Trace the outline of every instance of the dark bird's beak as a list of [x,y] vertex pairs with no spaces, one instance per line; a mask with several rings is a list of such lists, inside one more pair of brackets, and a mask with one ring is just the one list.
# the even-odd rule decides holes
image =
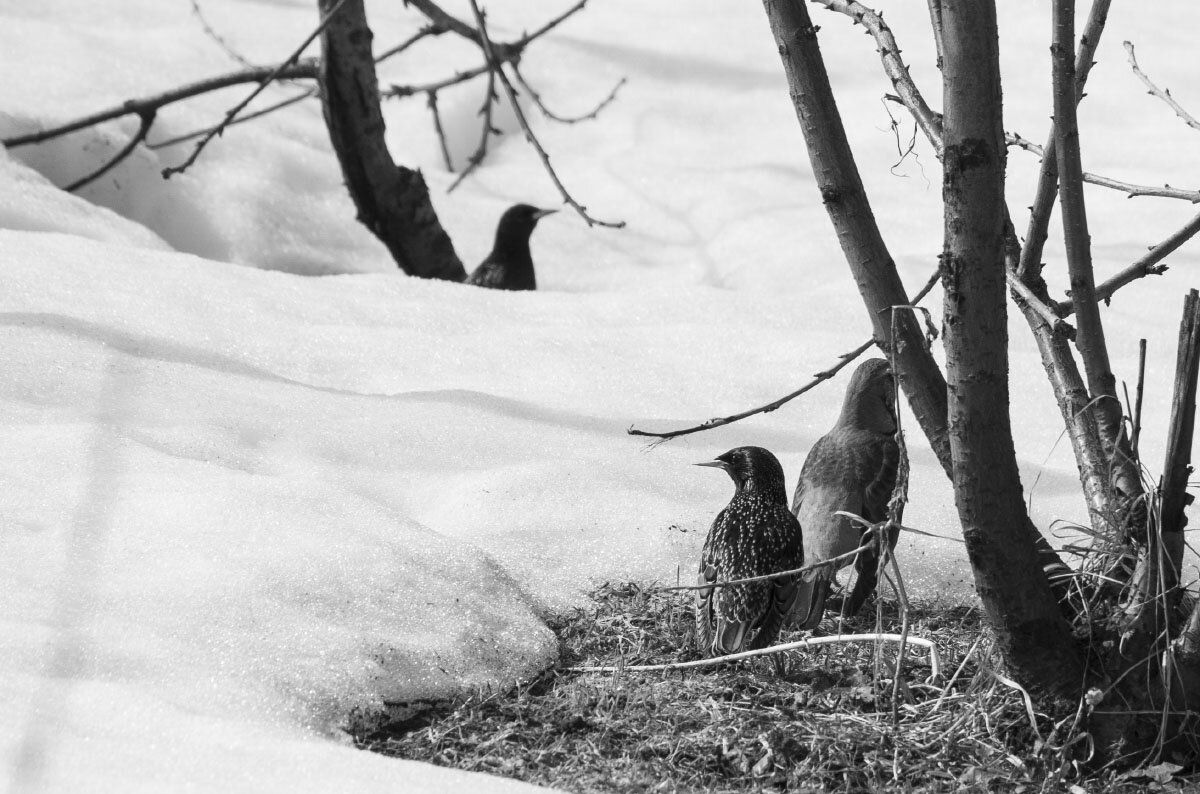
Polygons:
[[548,215],[555,213],[559,211],[555,209],[540,209],[531,215],[535,221],[536,221]]
[[701,462],[692,464],[698,466],[720,468],[729,471],[729,466],[725,461],[716,460]]

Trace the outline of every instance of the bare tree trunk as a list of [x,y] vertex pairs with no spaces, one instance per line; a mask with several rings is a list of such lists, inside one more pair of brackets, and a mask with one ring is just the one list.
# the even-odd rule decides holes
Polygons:
[[1025,528],[1027,520],[1009,421],[1005,259],[1006,215],[1004,201],[1005,152],[996,21],[994,0],[961,0],[943,5],[944,172],[945,238],[943,265],[945,347],[947,352],[949,427],[955,496],[977,589],[1005,660],[1021,683],[1057,694],[1076,695],[1084,679],[1082,659],[1040,567],[1034,546]]
[[[362,0],[346,0],[322,34],[321,93],[326,124],[349,191],[358,211],[358,219],[386,245],[400,269],[409,275],[459,281],[467,276],[450,240],[437,218],[422,173],[395,164],[388,151],[371,44],[373,35],[368,26]],[[323,16],[333,12],[338,0],[317,0]]]
[[950,451],[947,434],[945,381],[927,346],[919,324],[911,312],[901,312],[895,319],[897,338],[892,340],[892,305],[908,305],[908,297],[877,225],[857,169],[830,86],[816,38],[816,30],[803,3],[784,0],[765,0],[764,5],[781,58],[821,195],[872,321],[874,337],[887,350],[894,345],[900,371],[898,377],[915,415],[945,470],[950,474]]

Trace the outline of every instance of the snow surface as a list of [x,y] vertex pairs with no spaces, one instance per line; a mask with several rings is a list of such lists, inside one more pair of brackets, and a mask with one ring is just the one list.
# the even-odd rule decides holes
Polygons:
[[[565,183],[597,217],[626,220],[626,230],[589,229],[567,210],[542,222],[533,239],[541,292],[505,294],[403,277],[355,217],[313,101],[228,130],[188,172],[164,182],[158,171],[185,159],[193,144],[145,149],[75,196],[56,189],[105,161],[137,127],[129,118],[0,155],[0,420],[6,441],[0,454],[0,778],[11,791],[516,791],[522,784],[376,756],[345,746],[344,728],[377,718],[389,703],[511,683],[554,661],[557,645],[543,618],[585,605],[588,588],[604,580],[689,578],[708,524],[731,492],[723,476],[687,465],[743,443],[771,447],[794,479],[809,447],[837,415],[844,376],[773,413],[650,449],[624,429],[676,427],[766,402],[792,389],[867,337],[869,327],[816,192],[768,28],[758,3],[655,4],[600,0],[529,51],[522,69],[560,113],[584,113],[623,76],[630,81],[597,121],[562,127],[530,114]],[[45,0],[0,6],[0,136],[24,132],[237,68],[182,0]],[[1151,15],[1117,4],[1081,112],[1086,168],[1139,183],[1200,184],[1195,137],[1129,73],[1119,40],[1134,40],[1144,69],[1194,109],[1188,36],[1200,21],[1200,8],[1173,0]],[[900,273],[914,292],[933,270],[941,238],[939,166],[924,142],[900,164],[873,44],[841,17],[813,9],[861,167]],[[497,215],[516,200],[557,207],[559,198],[519,133],[495,142],[486,166],[453,193],[422,101],[388,104],[389,142],[396,159],[424,170],[438,211],[469,267],[486,253]],[[1115,371],[1132,379],[1139,335],[1150,339],[1144,459],[1161,461],[1179,307],[1198,258],[1193,245],[1170,258],[1170,273],[1125,288],[1106,311]],[[1069,448],[1028,332],[1013,318],[1014,411],[1019,455],[1036,522],[1085,518]],[[1050,112],[1045,3],[1000,3],[1009,129],[1040,141]],[[1115,272],[1192,216],[1190,205],[1088,190],[1098,276]],[[306,0],[204,0],[211,28],[253,63],[278,62],[311,30],[316,5]],[[905,536],[900,554],[916,597],[970,598],[970,577],[958,542]],[[941,536],[959,536],[950,487],[916,429],[908,433],[914,468],[907,523]],[[383,83],[419,83],[476,63],[473,48],[446,36],[382,68]],[[931,103],[939,98],[923,2],[883,6]],[[250,89],[243,86],[163,110],[152,141],[211,124]],[[458,164],[477,141],[480,86],[445,91],[439,99]],[[492,8],[493,33],[512,38],[567,6],[542,0]],[[368,3],[378,47],[403,39],[422,23],[403,3]],[[1027,205],[1037,160],[1016,149],[1009,155],[1013,212]],[[1054,290],[1064,289],[1061,247],[1046,250]],[[301,90],[283,86],[268,89],[264,103]],[[904,139],[912,126],[893,106]]]

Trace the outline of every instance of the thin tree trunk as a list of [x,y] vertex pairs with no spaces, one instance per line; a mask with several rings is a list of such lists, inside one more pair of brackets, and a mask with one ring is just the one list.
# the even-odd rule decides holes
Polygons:
[[877,225],[853,157],[830,86],[812,23],[804,3],[784,0],[765,0],[764,6],[778,48],[821,195],[872,321],[874,337],[886,350],[894,346],[900,371],[897,375],[917,419],[949,476],[951,469],[947,434],[945,380],[926,344],[919,324],[911,312],[902,312],[894,319],[898,339],[892,340],[892,305],[908,305],[908,297]]
[[1124,430],[1121,406],[1116,393],[1116,381],[1111,369],[1104,330],[1096,297],[1083,187],[1079,136],[1076,111],[1078,96],[1074,49],[1074,0],[1057,0],[1052,4],[1054,32],[1051,50],[1053,67],[1055,132],[1060,199],[1072,300],[1075,305],[1078,333],[1076,342],[1084,367],[1093,404],[1092,408],[1108,465],[1113,499],[1110,504],[1117,527],[1128,532],[1138,522],[1131,518],[1130,506],[1142,493],[1139,475]]
[[[395,164],[388,151],[371,44],[373,36],[368,26],[362,0],[346,0],[321,36],[322,50],[320,80],[323,109],[328,130],[349,192],[357,208],[358,219],[386,245],[400,269],[410,275],[456,281],[464,281],[466,274],[451,241],[437,219],[422,173]],[[337,0],[317,0],[322,15],[330,14],[337,4]]]
[[943,51],[945,251],[943,255],[944,321],[948,376],[949,437],[953,462],[955,497],[978,592],[1004,658],[1017,679],[1026,686],[1061,695],[1076,694],[1084,679],[1082,659],[1040,567],[1026,528],[1027,518],[1013,445],[1009,415],[1005,263],[1004,146],[995,0],[961,0],[943,5],[944,47]]

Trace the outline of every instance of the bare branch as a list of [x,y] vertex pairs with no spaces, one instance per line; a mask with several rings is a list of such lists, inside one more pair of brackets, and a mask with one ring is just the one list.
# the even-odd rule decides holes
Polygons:
[[[227,123],[227,127],[244,123],[316,96],[318,93],[316,88],[311,88],[301,93],[260,109],[254,112],[243,115]],[[146,147],[152,150],[156,150],[198,138],[215,130],[215,126],[185,133],[159,141],[147,142]]]
[[[256,119],[310,98],[316,97],[318,93],[316,87],[305,90],[301,93],[250,113],[245,114],[226,123],[226,128]],[[430,24],[403,42],[391,48],[375,58],[377,64],[404,51],[425,37],[443,32]],[[147,148],[154,149],[163,148],[200,137],[214,131],[217,125],[185,133],[160,141],[147,143]],[[293,79],[299,79],[310,75],[299,75]]]
[[483,65],[459,72],[449,77],[430,83],[412,86],[392,84],[389,89],[380,93],[380,99],[405,98],[411,96],[432,91],[439,91],[445,88],[465,82],[490,71],[490,66],[486,63]]
[[474,42],[480,44],[480,39],[477,31],[444,10],[431,0],[405,0],[405,4],[413,6],[424,15],[437,27],[443,30],[449,31]]
[[937,68],[941,70],[944,59],[943,41],[942,0],[927,0],[931,22],[931,27],[934,35],[935,47],[937,58]]
[[[856,22],[862,24],[874,38],[877,44],[877,49],[887,75],[902,102],[911,112],[940,158],[942,149],[941,116],[930,108],[913,81],[908,68],[900,58],[900,49],[891,31],[881,17],[855,0],[812,0],[829,9],[849,16]],[[941,50],[939,45],[939,61],[941,56]]]
[[434,24],[432,24],[424,27],[408,39],[376,56],[374,61],[378,64],[395,56],[405,51],[418,42],[428,36],[437,36],[446,31]]
[[256,68],[210,78],[141,99],[129,100],[117,106],[41,131],[0,139],[0,144],[10,149],[55,138],[111,120],[128,115],[155,111],[170,104],[219,89],[254,82],[264,82],[268,76],[275,74],[276,79],[291,78],[316,78],[318,65],[317,59],[304,59],[281,69],[277,66]]
[[1045,304],[1031,291],[1029,287],[1019,280],[1012,271],[1007,271],[1006,280],[1008,285],[1032,311],[1036,312],[1055,332],[1064,332],[1070,340],[1075,338],[1076,334],[1074,327],[1064,321],[1061,316]]
[[[484,53],[491,67],[491,72],[499,80],[507,95],[513,110],[525,134],[526,138],[540,158],[544,167],[565,203],[572,207],[589,226],[598,225],[613,228],[621,228],[625,226],[625,221],[604,221],[593,217],[587,213],[587,208],[576,201],[565,188],[550,163],[549,157],[532,130],[516,96],[516,92],[504,71],[487,33],[484,17],[476,0],[471,0],[471,7],[476,19]],[[581,0],[573,10],[581,9],[587,0]],[[555,22],[543,28],[543,32],[552,28]],[[572,11],[560,17],[560,21],[573,12]]]
[[853,350],[839,355],[839,361],[831,367],[814,375],[813,379],[795,391],[770,403],[729,416],[710,419],[701,424],[675,431],[644,431],[631,427],[626,431],[629,435],[653,437],[662,441],[730,424],[757,414],[771,412],[829,379],[875,344],[875,339],[869,339]]
[[322,33],[331,20],[347,0],[340,0],[321,20],[317,26],[284,62],[279,65],[265,78],[255,90],[240,103],[225,114],[224,120],[202,138],[186,161],[180,165],[163,169],[162,173],[163,179],[169,179],[172,175],[186,171],[195,161],[201,152],[211,140],[222,132],[229,122],[283,72],[288,66],[297,61],[306,47]]
[[[874,338],[867,340],[852,351],[839,355],[839,361],[829,368],[814,375],[813,379],[795,391],[772,402],[731,416],[713,418],[701,424],[675,431],[656,432],[639,430],[631,427],[626,431],[630,435],[653,437],[659,439],[658,443],[677,437],[711,429],[733,423],[754,415],[771,412],[829,379],[875,344]],[[915,304],[924,298],[938,281],[939,276],[936,272],[911,301]]]
[[[1145,276],[1162,274],[1168,267],[1158,263],[1200,232],[1200,213],[1177,231],[1154,247],[1144,256],[1095,288],[1095,296],[1097,300],[1108,300],[1120,288]],[[1055,309],[1060,316],[1066,316],[1074,312],[1075,306],[1071,299],[1056,304]]]
[[[1018,268],[1019,279],[1027,284],[1036,279],[1040,279],[1041,259],[1047,234],[1051,212],[1058,192],[1058,166],[1056,148],[1056,135],[1053,122],[1047,136],[1043,160]],[[1087,79],[1093,64],[1093,59],[1105,26],[1111,0],[1094,0],[1079,45],[1074,61],[1074,85],[1075,105],[1082,99]]]
[[495,69],[488,69],[488,80],[483,104],[477,114],[483,116],[483,121],[480,141],[475,151],[468,159],[468,164],[447,189],[447,193],[451,192],[456,189],[463,180],[477,169],[486,156],[491,135],[501,133],[492,123],[493,108],[497,97],[495,90],[496,74]]
[[1148,89],[1148,93],[1159,98],[1164,102],[1190,127],[1200,130],[1200,122],[1185,110],[1174,98],[1168,89],[1161,89],[1141,70],[1136,60],[1134,46],[1130,41],[1124,41],[1123,45],[1127,53],[1129,62],[1134,73]]
[[72,192],[83,187],[102,176],[129,156],[140,142],[144,140],[155,118],[155,110],[146,110],[141,115],[139,129],[120,151],[115,154],[111,159],[92,173],[79,179],[63,188],[66,192]]
[[438,136],[441,151],[447,171],[452,172],[454,170],[447,144],[447,142],[437,102],[437,91],[429,91],[428,96],[427,103],[432,116],[435,130]]
[[[1138,185],[1121,181],[1083,171],[1083,181],[1089,183],[1127,193],[1131,197],[1160,197],[1184,200],[1194,203],[1200,203],[1200,190],[1183,190],[1166,185],[1159,187]],[[1011,146],[1015,146],[1042,157],[1046,156],[1046,149],[1038,145],[1016,133],[1007,133],[1006,142]],[[1054,156],[1053,146],[1050,155]]]
[[607,97],[594,107],[590,112],[574,117],[564,117],[553,112],[546,106],[540,95],[525,79],[519,68],[518,64],[515,60],[510,66],[515,77],[534,103],[546,117],[558,122],[566,124],[573,124],[589,120],[595,119],[602,110],[614,101],[620,88],[628,81],[623,76],[616,84]]

